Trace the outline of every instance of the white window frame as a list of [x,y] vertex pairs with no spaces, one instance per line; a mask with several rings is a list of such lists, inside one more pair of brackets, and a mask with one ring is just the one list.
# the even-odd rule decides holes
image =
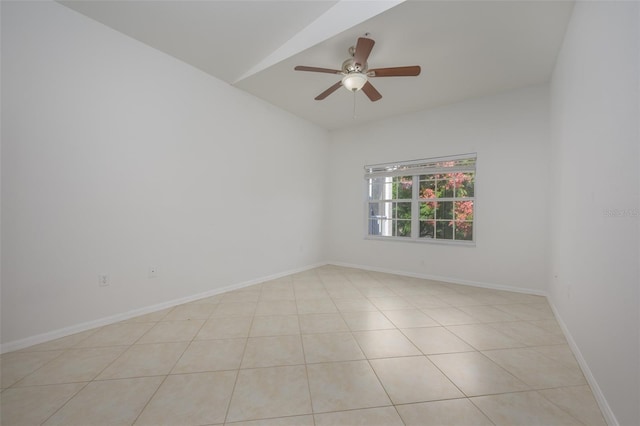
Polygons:
[[[466,154],[389,163],[384,163],[364,166],[365,171],[364,180],[365,239],[393,241],[464,245],[475,246],[476,238],[476,226],[477,204],[476,200],[477,192],[477,153]],[[454,190],[453,197],[437,198],[438,202],[454,202],[462,200],[473,202],[472,234],[472,240],[455,240],[455,232],[452,239],[440,238],[420,237],[420,203],[426,202],[420,196],[420,176],[435,174],[444,174],[454,172],[474,173],[473,197],[459,198]],[[372,234],[371,229],[373,222],[371,218],[371,203],[385,201],[385,209],[389,209],[392,202],[411,202],[411,236],[390,236],[390,229],[385,230],[384,235]],[[384,177],[391,182],[393,178],[400,176],[412,177],[412,199],[394,199],[390,196],[383,196],[383,200],[371,200],[371,179]],[[379,221],[378,228],[382,226],[390,227],[395,221]],[[391,214],[387,212],[383,217],[390,218]]]

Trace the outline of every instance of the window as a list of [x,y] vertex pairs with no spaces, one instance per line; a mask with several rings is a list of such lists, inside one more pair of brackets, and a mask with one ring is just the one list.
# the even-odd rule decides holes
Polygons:
[[427,159],[365,166],[366,194],[367,233],[368,237],[380,237],[402,240],[425,241],[450,241],[473,242],[475,190],[475,176],[476,154]]

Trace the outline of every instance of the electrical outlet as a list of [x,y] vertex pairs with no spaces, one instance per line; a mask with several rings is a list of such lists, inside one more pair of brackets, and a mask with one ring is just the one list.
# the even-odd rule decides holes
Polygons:
[[99,274],[98,277],[98,285],[101,287],[108,286],[109,284],[109,278],[107,274]]
[[158,274],[158,268],[156,267],[149,267],[148,270],[148,278],[157,278]]

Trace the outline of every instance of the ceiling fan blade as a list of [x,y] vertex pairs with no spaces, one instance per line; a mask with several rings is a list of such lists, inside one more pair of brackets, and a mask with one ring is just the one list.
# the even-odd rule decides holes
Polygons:
[[370,82],[367,82],[361,89],[367,96],[372,102],[374,102],[382,98],[382,96],[375,88]]
[[324,99],[329,95],[334,92],[340,87],[342,86],[342,81],[340,81],[335,84],[320,94],[316,97],[314,99],[319,101]]
[[339,70],[338,70],[323,68],[304,66],[296,66],[294,69],[298,71],[321,72],[320,73],[340,74],[343,72]]
[[416,76],[420,74],[421,70],[420,66],[404,66],[406,67],[401,67],[381,68],[369,70],[367,74],[370,77],[386,77],[409,76]]
[[357,42],[354,55],[354,62],[364,67],[367,62],[367,60],[375,43],[375,41],[371,39],[363,37],[359,37]]

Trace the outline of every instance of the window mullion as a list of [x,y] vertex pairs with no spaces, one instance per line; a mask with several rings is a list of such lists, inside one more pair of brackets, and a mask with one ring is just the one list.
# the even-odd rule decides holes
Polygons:
[[412,178],[412,193],[411,216],[411,239],[418,239],[420,231],[419,216],[420,209],[419,206],[419,175],[414,175]]

